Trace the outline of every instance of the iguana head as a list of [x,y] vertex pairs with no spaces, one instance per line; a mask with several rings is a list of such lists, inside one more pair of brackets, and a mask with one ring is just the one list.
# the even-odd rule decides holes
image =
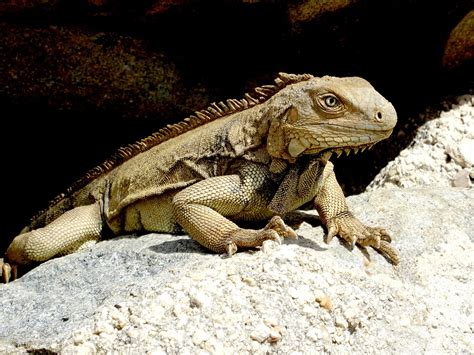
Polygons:
[[267,145],[270,155],[291,161],[295,161],[299,156],[307,154],[322,154],[334,152],[338,153],[362,150],[388,137],[391,133],[397,121],[396,112],[392,104],[381,95],[364,79],[357,77],[350,77],[342,78],[326,76],[289,85],[272,98],[272,104],[279,105],[285,109],[271,121]]

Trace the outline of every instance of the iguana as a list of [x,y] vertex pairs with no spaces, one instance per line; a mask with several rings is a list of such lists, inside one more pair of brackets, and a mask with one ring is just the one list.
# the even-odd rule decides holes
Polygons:
[[[296,233],[282,221],[283,216],[312,200],[327,231],[327,243],[337,234],[352,245],[370,246],[382,252],[396,265],[400,255],[390,243],[390,237],[384,229],[365,226],[350,212],[329,160],[331,154],[362,150],[388,137],[396,124],[397,117],[394,107],[365,80],[358,77],[317,77],[307,74],[300,75],[280,73],[274,84],[259,87],[242,99],[216,103],[176,124],[169,125],[143,140],[121,149],[110,159],[93,169],[61,195],[51,202],[49,208],[37,215],[12,242],[6,253],[7,262],[2,265],[4,281],[8,281],[11,265],[21,265],[41,262],[54,257],[70,253],[99,240],[104,227],[116,234],[150,232],[178,233],[184,230],[197,242],[214,252],[233,254],[240,248],[258,247],[267,239],[279,241],[284,237],[296,238]],[[270,220],[263,229],[247,229],[239,227],[237,221]]]

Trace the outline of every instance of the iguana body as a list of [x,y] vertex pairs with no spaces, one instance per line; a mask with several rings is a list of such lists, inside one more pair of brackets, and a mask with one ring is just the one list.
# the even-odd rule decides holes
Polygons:
[[[69,253],[92,241],[98,241],[105,224],[116,234],[136,232],[160,232],[175,233],[184,229],[192,238],[212,251],[234,253],[238,247],[258,247],[264,240],[297,235],[278,218],[312,200],[328,230],[328,240],[337,234],[352,244],[370,245],[389,255],[394,263],[398,263],[398,253],[387,243],[391,240],[383,229],[366,227],[350,214],[328,158],[334,152],[364,148],[388,137],[396,123],[396,113],[392,105],[362,78],[313,77],[309,75],[280,74],[275,84],[257,88],[257,96],[215,104],[180,123],[172,125],[133,145],[122,149],[110,160],[90,172],[64,194],[52,202],[49,208],[34,218],[30,226],[14,239],[7,251],[7,258],[11,264],[26,264],[44,261],[52,257]],[[261,230],[241,229],[235,222],[246,220],[270,220],[269,224]]]

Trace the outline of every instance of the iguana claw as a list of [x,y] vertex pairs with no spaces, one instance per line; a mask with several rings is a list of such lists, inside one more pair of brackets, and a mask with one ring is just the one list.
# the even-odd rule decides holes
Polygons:
[[228,257],[230,257],[237,252],[238,248],[236,244],[231,240],[229,240],[226,245],[226,253]]
[[5,263],[3,259],[4,258],[0,258],[0,267],[1,275],[0,273],[2,283],[7,283],[11,280],[15,280],[17,277],[17,269],[16,265],[11,266],[9,263]]

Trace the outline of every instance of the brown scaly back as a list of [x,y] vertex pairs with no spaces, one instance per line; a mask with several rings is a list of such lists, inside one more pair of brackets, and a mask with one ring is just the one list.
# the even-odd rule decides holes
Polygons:
[[101,164],[90,170],[81,178],[74,183],[63,193],[59,195],[50,202],[48,208],[50,208],[66,197],[79,190],[101,175],[110,171],[124,162],[141,153],[157,145],[204,124],[224,116],[239,112],[266,101],[276,93],[288,85],[313,78],[312,74],[295,74],[279,73],[274,85],[265,85],[255,88],[253,94],[246,93],[242,99],[232,99],[210,104],[208,108],[197,112],[180,122],[168,125],[147,137],[127,146],[121,148],[108,159]]

